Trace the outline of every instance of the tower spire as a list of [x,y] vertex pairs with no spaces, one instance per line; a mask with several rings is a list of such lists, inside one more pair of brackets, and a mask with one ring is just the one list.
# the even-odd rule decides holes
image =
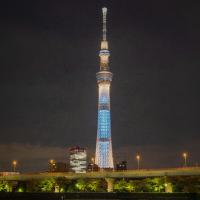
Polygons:
[[99,53],[100,59],[100,71],[109,71],[109,59],[110,53],[108,49],[108,44],[106,36],[107,31],[106,26],[106,22],[107,8],[105,7],[102,8],[103,18],[103,38],[101,42],[101,49]]
[[106,22],[107,8],[105,7],[102,8],[103,16],[103,41],[106,41],[106,34],[107,30],[106,29]]

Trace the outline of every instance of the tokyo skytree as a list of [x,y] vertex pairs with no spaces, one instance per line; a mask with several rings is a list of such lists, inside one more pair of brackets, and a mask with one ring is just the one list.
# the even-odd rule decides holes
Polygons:
[[111,124],[110,103],[110,87],[112,79],[113,74],[110,72],[109,65],[109,59],[110,53],[108,49],[108,42],[106,36],[107,29],[106,28],[106,22],[107,8],[103,7],[105,8],[102,8],[103,18],[103,37],[101,43],[101,49],[99,53],[100,61],[100,70],[96,75],[98,86],[99,95],[98,96],[98,115],[97,136],[96,145],[95,162],[100,168],[101,169],[113,168],[113,155],[112,150],[111,129]]

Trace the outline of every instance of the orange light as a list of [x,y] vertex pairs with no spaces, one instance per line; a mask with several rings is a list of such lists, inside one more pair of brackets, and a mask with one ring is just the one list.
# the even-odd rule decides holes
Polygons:
[[187,153],[185,151],[183,154],[184,159],[185,158],[187,157]]
[[17,165],[17,161],[15,160],[14,159],[12,163],[15,167]]
[[140,160],[140,155],[137,155],[136,158],[138,160]]
[[50,161],[50,164],[53,164],[55,162],[52,158]]

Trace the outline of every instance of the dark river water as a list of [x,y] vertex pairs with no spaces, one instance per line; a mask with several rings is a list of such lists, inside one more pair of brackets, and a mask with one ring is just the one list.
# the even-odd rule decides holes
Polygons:
[[69,200],[81,199],[84,200],[200,200],[200,192],[199,194],[195,193],[0,193],[0,200]]

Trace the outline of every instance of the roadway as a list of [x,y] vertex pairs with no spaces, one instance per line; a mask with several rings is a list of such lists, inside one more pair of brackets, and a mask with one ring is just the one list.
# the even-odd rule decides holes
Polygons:
[[61,173],[57,173],[55,172],[51,173],[47,172],[35,173],[28,173],[12,175],[13,174],[9,175],[0,176],[0,180],[17,181],[23,181],[37,179],[42,179],[52,177],[56,178],[60,177],[64,177],[68,179],[73,179],[84,178],[82,179],[89,178],[140,178],[153,177],[174,176],[200,176],[200,167],[186,167],[184,168],[179,168],[159,169],[143,169],[137,170],[117,171],[100,171],[96,172],[78,173],[67,172]]

